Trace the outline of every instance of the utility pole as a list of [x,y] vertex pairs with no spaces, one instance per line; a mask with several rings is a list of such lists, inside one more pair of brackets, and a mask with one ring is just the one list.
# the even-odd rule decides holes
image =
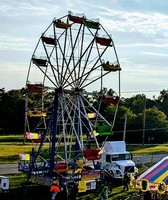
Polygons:
[[143,117],[143,127],[142,140],[142,145],[144,145],[145,141],[145,135],[146,121],[146,97],[144,94],[144,98],[143,101],[144,99],[144,104]]
[[126,112],[125,117],[124,130],[123,137],[123,141],[125,141],[126,133],[127,120],[127,114]]

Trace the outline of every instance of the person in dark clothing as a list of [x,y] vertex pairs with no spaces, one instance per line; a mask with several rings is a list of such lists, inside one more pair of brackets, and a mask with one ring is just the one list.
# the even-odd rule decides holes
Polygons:
[[71,191],[71,194],[69,195],[69,199],[76,200],[77,199],[78,191],[78,184],[74,182],[74,184]]
[[130,180],[130,178],[126,172],[124,175],[123,182],[124,186],[123,191],[126,191],[124,190],[128,191],[129,189],[129,185],[128,187]]
[[94,169],[96,170],[100,170],[101,168],[101,163],[99,161],[95,164]]
[[67,199],[68,193],[67,183],[64,179],[63,181],[62,179],[61,186],[60,199],[65,200]]
[[71,164],[71,168],[73,173],[74,173],[77,167],[77,164],[75,158],[74,160]]

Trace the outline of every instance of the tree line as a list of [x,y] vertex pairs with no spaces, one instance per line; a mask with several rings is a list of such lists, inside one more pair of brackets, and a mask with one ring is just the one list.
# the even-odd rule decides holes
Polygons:
[[[93,96],[86,95],[86,97],[93,106],[111,123],[113,127],[112,132],[113,132],[112,136],[109,136],[111,140],[122,140],[124,137],[127,143],[149,143],[168,143],[168,90],[163,89],[158,97],[154,99],[149,99],[143,94],[138,94],[129,98],[121,98],[118,105],[108,104],[100,101],[100,95],[114,95],[115,92],[111,89],[104,88],[100,91],[93,91]],[[25,108],[25,88],[19,89],[14,89],[9,91],[5,91],[5,89],[1,87],[0,92],[0,134],[14,134],[18,133],[23,134],[24,132]],[[32,106],[42,99],[37,95],[33,95],[30,97]],[[48,103],[51,98],[51,93],[47,92],[44,99]]]

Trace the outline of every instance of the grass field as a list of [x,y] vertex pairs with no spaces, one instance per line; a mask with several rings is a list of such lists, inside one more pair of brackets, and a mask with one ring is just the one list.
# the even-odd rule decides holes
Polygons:
[[144,146],[140,145],[127,145],[127,150],[131,152],[134,155],[143,155],[156,154],[167,153],[168,151],[168,145],[164,144],[166,145],[142,145]]
[[[0,163],[3,164],[17,163],[19,158],[18,159],[18,154],[21,153],[31,153],[32,149],[32,143],[27,141],[26,142],[24,145],[24,140],[23,135],[11,135],[3,136],[5,135],[1,136],[0,137]],[[168,145],[127,145],[127,150],[131,152],[134,155],[153,154],[158,154],[166,152],[168,152]]]
[[[18,163],[19,158],[18,155],[20,153],[31,153],[32,147],[32,143],[27,141],[24,145],[24,140],[23,135],[11,135],[3,136],[5,135],[1,136],[0,137],[0,164]],[[150,154],[152,153],[154,154],[168,152],[168,146],[166,145],[143,145],[145,146],[139,145],[131,145],[133,146],[127,145],[127,150],[131,152],[134,155]],[[128,191],[130,192],[121,192],[123,188],[121,180],[119,181],[114,180],[111,193],[109,199],[118,200],[122,197],[129,195],[127,194],[135,191],[133,190]],[[21,184],[27,180],[27,175],[22,173],[17,173],[19,174],[10,174],[6,175],[10,178],[10,187],[12,190],[18,188],[16,189],[20,188]],[[80,200],[91,199],[96,200],[100,199],[100,196],[98,192],[94,193],[92,193],[80,196]],[[33,198],[29,193],[28,197],[24,197],[25,200],[33,200]],[[48,198],[43,193],[43,195],[40,199],[42,200]],[[16,199],[17,199],[21,198],[17,196],[15,191]],[[46,195],[50,195],[48,192]],[[23,192],[22,190],[19,192]],[[141,168],[138,169],[141,170]]]

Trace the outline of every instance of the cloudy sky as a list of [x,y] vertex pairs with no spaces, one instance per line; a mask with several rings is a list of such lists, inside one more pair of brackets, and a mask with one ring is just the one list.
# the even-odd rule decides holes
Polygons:
[[[157,1],[155,0],[106,0],[102,1],[98,0],[11,0],[2,0],[0,6],[0,61],[0,88],[5,88],[6,91],[13,89],[19,89],[25,86],[29,63],[37,42],[44,31],[55,17],[59,18],[68,14],[68,11],[71,11],[75,14],[84,13],[89,18],[99,18],[99,22],[101,23],[108,33],[112,35],[122,69],[121,74],[121,96],[132,96],[138,93],[145,94],[149,97],[156,95],[163,89],[167,89],[168,66],[168,1],[164,0]],[[113,88],[112,82],[109,88]]]

